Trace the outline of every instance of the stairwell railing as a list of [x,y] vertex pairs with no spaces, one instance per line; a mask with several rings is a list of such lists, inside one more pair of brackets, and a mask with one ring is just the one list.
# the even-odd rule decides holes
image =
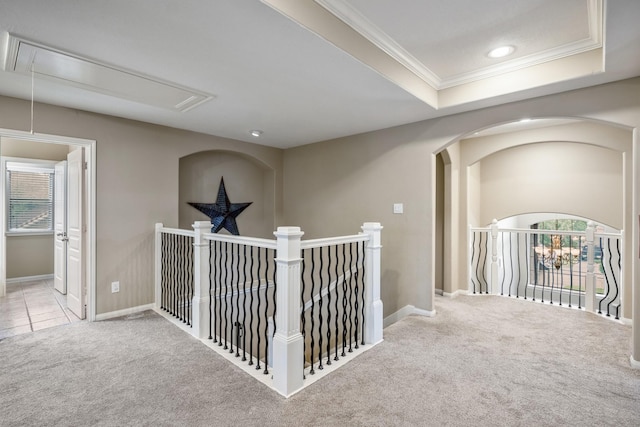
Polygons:
[[342,359],[361,347],[374,345],[382,340],[382,303],[380,299],[380,223],[365,223],[359,235],[301,241],[303,233],[298,227],[279,227],[273,240],[210,233],[211,224],[204,220],[193,224],[194,231],[166,228],[156,223],[156,308],[248,372],[285,396],[290,396],[309,383],[306,378]]
[[616,233],[598,232],[592,222],[588,223],[586,231],[570,231],[506,228],[499,228],[496,220],[487,228],[470,227],[469,267],[469,291],[475,294],[495,294],[583,309],[619,319],[621,315],[622,261],[622,232]]

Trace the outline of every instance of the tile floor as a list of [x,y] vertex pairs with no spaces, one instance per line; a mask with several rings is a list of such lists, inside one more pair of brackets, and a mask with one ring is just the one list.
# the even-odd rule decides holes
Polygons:
[[16,335],[70,323],[80,321],[74,314],[67,309],[66,296],[61,294],[53,288],[53,280],[40,280],[36,281],[6,284],[7,295],[0,298],[0,339]]

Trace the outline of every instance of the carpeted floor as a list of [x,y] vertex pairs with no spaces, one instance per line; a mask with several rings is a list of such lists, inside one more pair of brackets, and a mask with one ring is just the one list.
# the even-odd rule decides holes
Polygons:
[[215,426],[219,425],[266,426],[580,426],[589,425],[640,426],[640,372],[629,367],[631,328],[588,313],[499,297],[464,296],[453,299],[438,297],[436,318],[411,316],[385,329],[384,342],[287,400],[231,365],[205,346],[151,311],[135,318],[72,324],[0,340],[0,426]]

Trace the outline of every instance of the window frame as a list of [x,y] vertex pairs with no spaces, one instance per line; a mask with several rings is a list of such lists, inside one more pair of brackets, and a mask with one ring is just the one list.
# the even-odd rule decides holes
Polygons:
[[[10,157],[2,157],[2,166],[1,171],[4,182],[4,196],[3,200],[5,217],[3,226],[6,236],[26,236],[53,235],[55,231],[55,166],[58,161],[26,158]],[[14,164],[19,166],[15,169],[22,167],[25,169],[41,169],[51,171],[53,181],[52,184],[52,194],[51,198],[52,208],[52,221],[50,230],[40,229],[9,229],[10,221],[9,213],[10,197],[10,182],[8,178],[9,171],[12,169],[8,164]]]

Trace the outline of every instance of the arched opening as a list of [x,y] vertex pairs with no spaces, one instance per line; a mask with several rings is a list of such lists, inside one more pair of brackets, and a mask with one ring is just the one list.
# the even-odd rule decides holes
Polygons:
[[444,272],[450,267],[458,274],[458,280],[453,281],[451,293],[466,292],[469,288],[470,266],[468,261],[471,242],[469,227],[485,226],[495,218],[505,218],[525,214],[544,212],[554,212],[588,218],[623,231],[623,273],[625,299],[622,303],[624,313],[631,313],[631,231],[633,227],[630,217],[632,198],[631,154],[633,137],[631,130],[605,123],[575,119],[541,121],[537,126],[534,120],[521,129],[517,125],[506,126],[502,125],[464,136],[446,147],[451,173],[444,173],[445,205],[458,206],[459,218],[452,220],[451,232],[444,235],[444,246],[450,245],[452,249],[446,256]]

